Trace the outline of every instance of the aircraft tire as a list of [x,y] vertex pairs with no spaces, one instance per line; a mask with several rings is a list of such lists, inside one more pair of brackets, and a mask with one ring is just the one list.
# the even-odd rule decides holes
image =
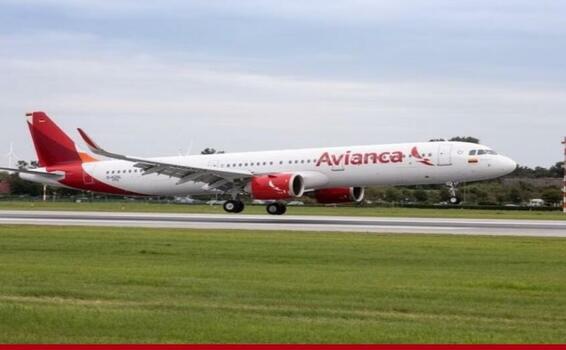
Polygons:
[[236,200],[228,200],[223,204],[223,208],[226,212],[231,213],[238,213],[244,210],[244,206],[243,202]]
[[281,215],[285,213],[286,211],[286,205],[282,203],[276,202],[275,202],[267,205],[266,208],[267,213],[271,215]]
[[455,197],[450,197],[449,202],[452,205],[457,205],[461,203],[461,199],[459,197],[453,196]]
[[235,211],[234,209],[234,213],[239,213],[243,211],[245,207],[244,203],[241,201],[236,201],[237,205]]

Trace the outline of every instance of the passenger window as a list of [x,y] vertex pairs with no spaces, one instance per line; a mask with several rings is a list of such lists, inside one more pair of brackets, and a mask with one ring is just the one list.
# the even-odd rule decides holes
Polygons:
[[470,156],[472,156],[476,155],[476,150],[471,150],[469,153]]
[[485,150],[478,150],[477,154],[479,155],[483,155],[487,153]]

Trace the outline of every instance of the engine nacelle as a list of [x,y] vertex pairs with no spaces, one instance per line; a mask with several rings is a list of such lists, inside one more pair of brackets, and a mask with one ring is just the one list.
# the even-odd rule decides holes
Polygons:
[[254,199],[265,200],[281,200],[295,197],[299,197],[303,195],[305,187],[303,177],[297,174],[269,174],[271,175],[254,176],[251,181],[249,191],[251,195]]
[[365,191],[363,187],[341,187],[337,188],[331,188],[316,190],[314,193],[317,202],[325,204],[343,203],[354,202],[360,202],[363,200]]

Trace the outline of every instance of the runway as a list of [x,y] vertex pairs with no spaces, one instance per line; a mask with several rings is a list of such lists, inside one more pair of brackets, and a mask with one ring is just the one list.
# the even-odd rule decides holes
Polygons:
[[84,212],[49,211],[0,211],[0,224],[52,225],[65,226],[105,226],[128,227],[172,228],[223,229],[262,230],[359,232],[378,233],[462,234],[473,235],[497,235],[551,237],[566,237],[566,221],[536,220],[499,220],[465,219],[409,218],[357,217],[301,216],[279,216],[228,214],[191,214],[143,213]]

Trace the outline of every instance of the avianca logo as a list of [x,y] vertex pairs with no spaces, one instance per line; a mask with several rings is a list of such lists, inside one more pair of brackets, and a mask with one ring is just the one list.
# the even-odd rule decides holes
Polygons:
[[269,180],[268,182],[268,186],[274,191],[277,193],[282,194],[286,193],[285,192],[285,190],[278,187],[274,184],[272,180]]
[[430,158],[424,156],[420,154],[416,146],[412,148],[411,153],[412,157],[416,159],[419,162],[426,165],[430,166],[434,166],[435,165],[431,162]]
[[396,163],[403,162],[404,154],[400,151],[376,153],[377,152],[361,153],[351,153],[351,151],[347,151],[346,153],[336,155],[325,152],[321,155],[316,164],[318,166],[325,164],[330,166],[349,165],[377,164]]
[[[406,156],[402,151],[385,152],[379,153],[375,152],[361,153],[351,153],[351,151],[347,151],[346,153],[340,154],[331,154],[328,152],[324,152],[319,158],[316,164],[317,167],[325,164],[329,166],[354,165],[377,164],[397,163],[401,163]],[[416,146],[411,149],[411,156],[418,162],[428,166],[434,166],[431,159],[420,154]]]

